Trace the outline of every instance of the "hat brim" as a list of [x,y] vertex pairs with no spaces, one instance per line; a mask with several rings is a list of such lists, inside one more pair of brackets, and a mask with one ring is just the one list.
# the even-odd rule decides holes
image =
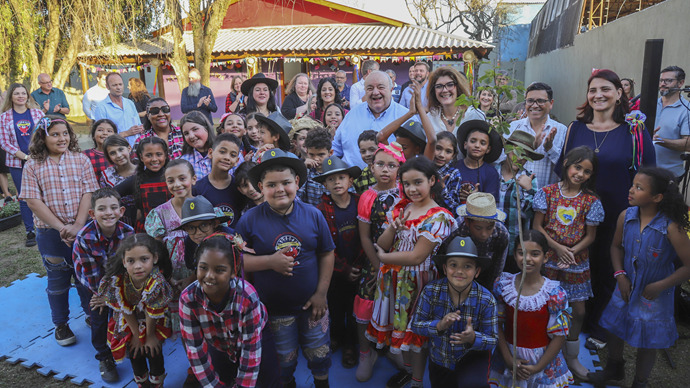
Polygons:
[[460,125],[457,131],[457,137],[459,148],[465,158],[467,152],[464,147],[464,143],[466,142],[468,134],[472,129],[480,129],[488,134],[489,138],[490,151],[484,157],[483,161],[486,163],[492,163],[499,158],[503,150],[503,142],[502,137],[495,128],[492,130],[488,122],[481,120],[468,120]]
[[241,92],[245,95],[249,95],[252,89],[256,84],[263,83],[267,85],[274,93],[277,88],[278,84],[276,80],[269,78],[266,77],[262,78],[251,78],[244,81],[241,86]]
[[538,153],[531,149],[528,149],[526,145],[521,143],[515,142],[509,139],[505,139],[505,143],[512,145],[512,146],[521,148],[524,153],[527,157],[533,161],[537,161],[543,159],[544,155]]
[[397,138],[398,134],[402,134],[404,138],[405,137],[411,139],[415,144],[419,145],[422,149],[421,151],[424,152],[424,148],[427,144],[426,140],[422,140],[416,135],[404,127],[400,127],[395,131],[394,135],[395,135]]
[[290,141],[289,134],[285,132],[285,130],[279,125],[276,122],[265,116],[260,115],[256,115],[255,118],[258,122],[266,125],[270,127],[274,131],[278,133],[279,137],[279,148],[285,151],[288,151],[290,147]]
[[297,175],[299,178],[299,187],[302,187],[306,183],[307,177],[307,169],[303,161],[297,158],[287,157],[276,157],[262,162],[251,168],[248,172],[248,176],[252,184],[257,191],[260,191],[259,184],[260,178],[264,171],[271,167],[278,166],[284,166],[289,167],[296,171]]
[[474,255],[466,253],[458,252],[448,252],[445,254],[432,256],[432,261],[438,266],[439,272],[443,272],[443,266],[447,261],[451,257],[462,257],[473,258],[477,264],[480,268],[485,269],[489,267],[491,263],[491,258],[483,256]]
[[465,204],[459,206],[456,211],[459,216],[466,218],[488,221],[496,221],[505,222],[506,217],[506,213],[498,209],[496,210],[496,214],[491,216],[485,216],[472,214],[467,212],[467,205]]
[[317,182],[323,184],[329,175],[330,176],[336,174],[343,173],[347,173],[351,177],[355,179],[361,175],[361,168],[357,166],[353,166],[347,168],[335,169],[328,172],[320,175],[313,178],[312,179]]
[[174,231],[178,230],[182,230],[184,226],[192,222],[198,221],[213,220],[218,220],[220,224],[226,222],[231,218],[227,216],[216,216],[215,213],[203,213],[194,216],[182,219],[179,227],[173,229]]

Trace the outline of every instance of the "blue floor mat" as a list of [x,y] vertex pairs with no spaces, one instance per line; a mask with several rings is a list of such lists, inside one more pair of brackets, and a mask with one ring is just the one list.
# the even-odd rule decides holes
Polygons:
[[[117,366],[121,380],[116,384],[108,384],[101,381],[97,361],[94,357],[95,352],[90,342],[90,329],[86,326],[76,289],[70,290],[70,325],[77,338],[77,344],[67,347],[61,347],[54,341],[54,328],[51,322],[49,305],[45,292],[47,280],[35,274],[30,274],[25,279],[15,281],[8,287],[0,288],[0,311],[4,312],[0,317],[0,357],[13,364],[19,363],[28,368],[37,367],[40,374],[47,375],[53,374],[54,379],[63,381],[68,380],[76,384],[88,383],[93,387],[137,387],[133,380],[131,366],[127,360]],[[376,363],[372,379],[365,383],[358,383],[355,377],[356,368],[346,369],[341,366],[342,351],[338,351],[333,355],[329,378],[331,387],[384,387],[387,380],[397,372],[391,361],[381,356]],[[180,339],[173,341],[168,339],[163,346],[167,376],[164,385],[171,387],[180,387],[186,376],[186,372],[189,365]],[[313,387],[313,381],[304,358],[300,357],[295,375],[298,388]],[[584,348],[585,339],[582,335],[580,359],[581,363],[590,370],[598,369],[598,356]],[[430,386],[427,372],[424,382],[425,387]],[[591,387],[591,385],[582,383],[581,387]]]

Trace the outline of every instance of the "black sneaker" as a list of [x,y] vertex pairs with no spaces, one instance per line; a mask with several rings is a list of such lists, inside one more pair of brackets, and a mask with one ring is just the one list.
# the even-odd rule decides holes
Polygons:
[[402,388],[412,380],[412,375],[404,370],[399,372],[390,378],[386,384],[386,388]]
[[61,346],[67,346],[76,343],[76,338],[74,334],[70,329],[68,324],[64,324],[59,326],[55,330],[55,336],[57,343]]
[[32,231],[28,233],[27,232],[25,246],[28,247],[32,247],[36,245],[37,244],[36,239],[35,233]]
[[99,362],[99,368],[101,377],[104,382],[113,383],[119,381],[120,378],[116,368],[115,361],[111,358],[104,360]]

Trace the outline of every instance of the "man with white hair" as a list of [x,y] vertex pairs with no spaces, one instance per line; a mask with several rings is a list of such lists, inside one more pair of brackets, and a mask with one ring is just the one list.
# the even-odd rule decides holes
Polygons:
[[212,113],[217,111],[217,106],[211,89],[201,84],[201,77],[200,73],[196,68],[189,71],[189,86],[183,89],[180,103],[182,112],[187,113],[196,110],[204,114],[212,125],[213,123]]

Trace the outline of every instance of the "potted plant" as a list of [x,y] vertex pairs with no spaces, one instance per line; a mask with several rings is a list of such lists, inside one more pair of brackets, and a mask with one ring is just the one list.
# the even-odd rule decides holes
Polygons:
[[20,224],[21,222],[20,206],[18,201],[14,201],[5,203],[0,209],[0,232],[16,226]]

